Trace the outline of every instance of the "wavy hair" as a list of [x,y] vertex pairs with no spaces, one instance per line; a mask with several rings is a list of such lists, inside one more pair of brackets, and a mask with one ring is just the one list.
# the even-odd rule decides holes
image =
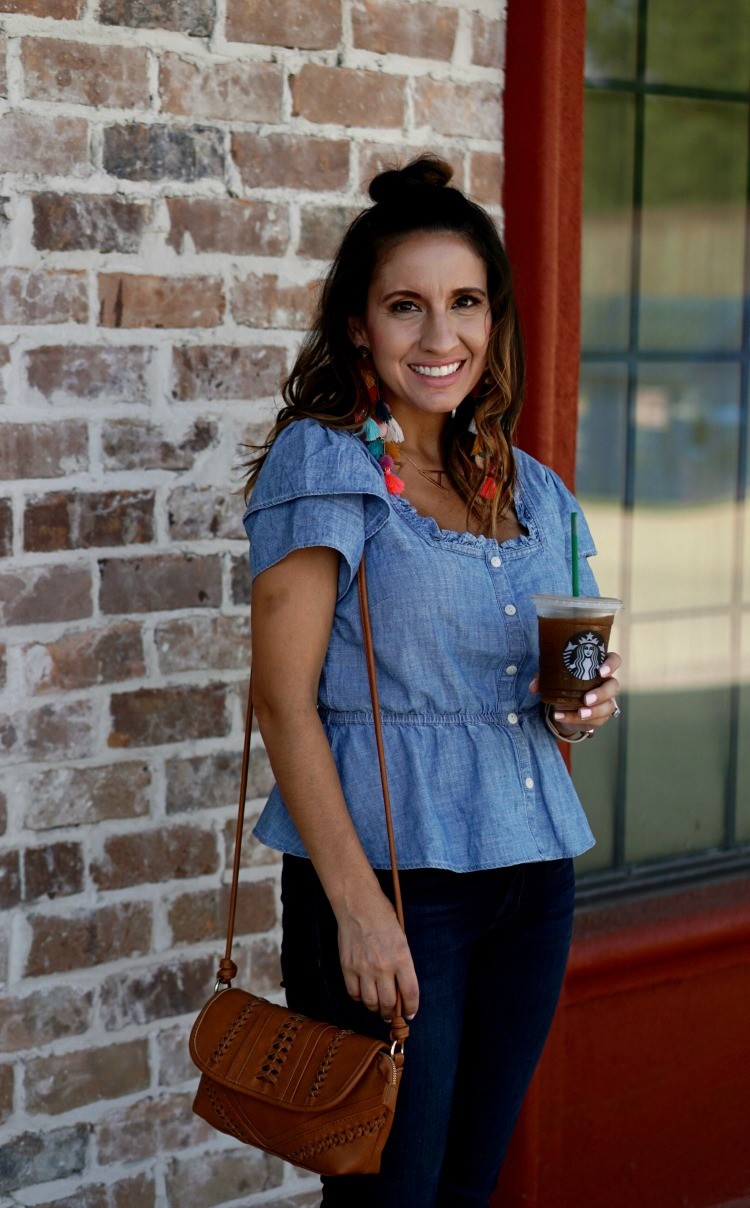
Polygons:
[[[494,224],[485,210],[448,183],[453,175],[452,167],[435,156],[423,155],[401,168],[392,168],[378,174],[369,185],[369,196],[376,203],[359,214],[348,228],[324,282],[312,324],[281,391],[284,402],[264,444],[243,446],[260,452],[243,463],[246,474],[244,493],[247,499],[271,445],[284,427],[300,418],[313,418],[334,428],[357,431],[375,408],[367,395],[356,350],[348,334],[349,319],[365,314],[368,289],[383,258],[398,242],[416,232],[449,232],[464,237],[486,264],[492,322],[482,389],[476,396],[467,395],[443,429],[442,453],[448,477],[467,505],[467,528],[473,514],[485,535],[498,537],[500,521],[511,507],[516,483],[516,466],[512,443],[522,405],[525,381],[525,359],[508,258]],[[492,500],[478,495],[485,474],[472,457],[474,442],[496,468],[497,490]],[[476,438],[468,429],[473,416],[477,431]]]

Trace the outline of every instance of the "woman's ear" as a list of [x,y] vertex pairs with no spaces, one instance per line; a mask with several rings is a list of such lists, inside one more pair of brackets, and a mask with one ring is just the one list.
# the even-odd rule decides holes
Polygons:
[[349,338],[356,348],[364,346],[369,349],[369,341],[362,320],[353,316],[348,322],[348,334]]

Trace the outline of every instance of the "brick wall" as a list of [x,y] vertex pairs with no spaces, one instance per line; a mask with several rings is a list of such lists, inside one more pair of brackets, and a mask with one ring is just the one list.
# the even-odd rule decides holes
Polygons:
[[[264,432],[276,405],[271,398],[310,311],[316,283],[344,225],[365,200],[360,186],[386,158],[428,147],[444,152],[473,196],[497,208],[501,173],[502,3],[492,0],[5,0],[0,3],[0,374],[2,378],[0,461],[0,746],[0,906],[5,911],[0,950],[0,1203],[98,1208],[314,1203],[314,1180],[214,1135],[189,1112],[195,1080],[184,1043],[190,1021],[212,985],[224,919],[249,649],[249,589],[236,466],[238,440]],[[278,994],[277,864],[272,854],[248,843],[239,914],[241,982]],[[273,780],[257,734],[250,795],[263,799]]]

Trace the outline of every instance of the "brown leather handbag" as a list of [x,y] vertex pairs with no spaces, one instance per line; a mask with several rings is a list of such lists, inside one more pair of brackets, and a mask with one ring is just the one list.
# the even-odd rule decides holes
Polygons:
[[[390,1030],[390,1044],[304,1016],[230,985],[238,970],[231,957],[237,896],[253,708],[250,682],[225,958],[220,963],[214,994],[202,1009],[190,1035],[190,1055],[202,1074],[192,1109],[215,1128],[249,1144],[318,1174],[373,1174],[379,1172],[382,1152],[391,1127],[403,1065],[404,1042],[409,1030],[403,1018],[400,991]],[[382,785],[397,918],[403,929],[404,923],[387,780],[363,554],[357,574],[358,591]]]

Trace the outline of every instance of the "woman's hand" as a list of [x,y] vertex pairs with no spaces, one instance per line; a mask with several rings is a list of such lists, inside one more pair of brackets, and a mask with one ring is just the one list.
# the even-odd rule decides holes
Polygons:
[[[569,710],[555,709],[551,715],[555,725],[563,734],[572,734],[581,730],[601,727],[611,720],[615,711],[613,705],[620,690],[620,685],[613,673],[619,669],[622,661],[619,655],[610,650],[598,674],[606,681],[598,687],[584,694],[582,704],[577,710]],[[535,676],[528,689],[534,694],[539,694],[539,677]]]
[[387,1023],[392,1019],[396,1005],[396,983],[401,991],[404,1015],[409,1019],[413,1018],[419,1006],[419,988],[406,937],[400,926],[392,905],[380,888],[365,897],[357,909],[337,909],[339,955],[347,991],[354,1000],[360,1001],[371,1011],[378,1012]]

